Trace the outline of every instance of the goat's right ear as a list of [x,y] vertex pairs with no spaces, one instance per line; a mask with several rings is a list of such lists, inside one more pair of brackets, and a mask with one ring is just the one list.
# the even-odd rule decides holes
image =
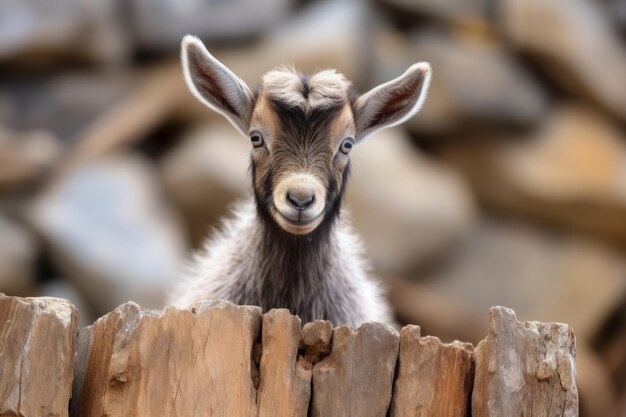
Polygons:
[[197,37],[186,35],[182,42],[182,61],[185,80],[192,93],[205,105],[226,117],[242,134],[247,135],[254,102],[254,94],[246,84],[223,64],[210,54],[201,41]]
[[431,69],[429,63],[421,62],[413,65],[400,76],[395,79],[380,85],[357,98],[353,105],[354,117],[356,128],[355,142],[359,143],[376,131],[402,123],[418,112],[426,97],[431,77]]

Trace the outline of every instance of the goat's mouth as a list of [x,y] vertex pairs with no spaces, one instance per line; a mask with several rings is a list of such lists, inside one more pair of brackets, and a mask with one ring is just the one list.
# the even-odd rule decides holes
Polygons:
[[307,216],[303,217],[301,212],[295,219],[282,213],[277,208],[273,207],[271,211],[274,219],[282,229],[290,233],[298,235],[302,235],[310,233],[320,225],[324,217],[324,212],[323,210],[313,218]]

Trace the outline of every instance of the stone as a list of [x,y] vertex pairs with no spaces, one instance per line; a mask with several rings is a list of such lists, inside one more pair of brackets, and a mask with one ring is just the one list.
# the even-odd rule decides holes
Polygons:
[[567,90],[589,98],[626,121],[626,84],[623,77],[626,72],[626,51],[620,38],[611,28],[607,15],[600,10],[597,2],[591,2],[584,0],[556,0],[547,2],[542,0],[507,0],[498,5],[498,19],[504,35],[513,47],[526,53],[532,57],[543,67],[552,81]]
[[178,145],[160,161],[160,172],[168,194],[172,198],[189,223],[189,229],[192,239],[197,247],[205,237],[209,225],[216,225],[218,219],[227,214],[229,205],[236,199],[244,197],[251,188],[251,181],[248,173],[250,145],[233,127],[226,123],[219,121],[211,124],[200,126],[185,134]]
[[62,275],[72,280],[93,306],[97,313],[103,313],[130,299],[140,302],[149,307],[161,306],[167,293],[175,284],[186,256],[187,245],[180,220],[166,202],[157,182],[156,173],[146,160],[135,154],[110,156],[68,172],[55,181],[40,195],[30,211],[30,220],[35,228],[44,238],[51,254]]
[[546,121],[534,131],[517,135],[490,138],[479,142],[466,139],[464,144],[458,143],[445,149],[447,160],[462,170],[473,185],[481,199],[488,205],[504,211],[595,234],[626,243],[626,225],[623,221],[626,211],[626,185],[623,168],[626,163],[626,148],[620,128],[604,116],[586,107],[570,104],[557,107],[548,115]]
[[258,417],[307,417],[311,387],[312,365],[298,355],[301,336],[302,332],[300,319],[290,314],[288,310],[273,310],[263,315],[262,326],[262,354],[260,364],[260,383],[257,396],[258,406]]
[[105,1],[99,0],[88,2],[77,0],[51,0],[44,3],[36,1],[5,0],[0,7],[0,61],[32,55],[49,55],[61,61],[70,57],[80,57],[102,63],[123,62],[129,53],[128,43],[124,36],[121,23],[116,16],[121,10],[118,1]]
[[626,282],[623,278],[626,268],[623,252],[609,245],[585,237],[545,230],[539,227],[504,219],[485,219],[479,223],[475,231],[445,264],[422,276],[423,282],[432,291],[446,296],[446,300],[453,300],[470,315],[477,316],[494,304],[500,303],[515,309],[520,317],[567,323],[575,329],[578,340],[590,341],[615,310],[621,306],[626,295]]
[[262,7],[252,0],[239,0],[223,2],[209,1],[184,0],[173,3],[166,1],[134,0],[130,2],[131,24],[136,34],[138,44],[144,48],[160,50],[177,50],[184,35],[193,34],[203,39],[215,42],[239,41],[260,35],[276,25],[288,16],[295,2],[291,0],[274,0],[264,2]]
[[39,178],[50,171],[61,156],[62,148],[57,138],[45,131],[35,131],[22,133],[0,128],[0,192],[13,190],[20,186]]
[[433,17],[454,23],[463,22],[482,21],[486,20],[490,5],[487,0],[473,0],[469,1],[461,0],[379,0],[380,3],[385,4],[394,8],[403,13],[413,14],[419,16]]
[[24,227],[18,223],[0,214],[0,292],[10,295],[25,295],[32,293],[36,279],[36,265],[39,248],[39,243],[35,236]]
[[405,133],[397,127],[377,133],[364,143],[357,146],[351,154],[351,177],[348,184],[346,203],[356,230],[363,238],[369,259],[377,270],[386,275],[412,276],[415,270],[444,254],[461,241],[471,231],[475,215],[475,206],[470,192],[462,178],[453,170],[426,157],[411,145]]
[[381,323],[367,323],[354,330],[347,326],[341,326],[334,329],[331,353],[314,367],[313,372],[311,410],[311,417],[355,416],[364,417],[384,417],[390,405],[393,381],[399,345],[399,335],[394,329]]
[[[52,74],[21,76],[17,75],[9,76],[3,87],[7,104],[12,110],[5,123],[18,131],[41,135],[41,129],[45,129],[47,134],[59,139],[63,144],[75,143],[81,131],[124,97],[138,81],[126,71],[90,71],[69,70]],[[141,73],[137,78],[142,80],[146,75]]]
[[9,297],[0,293],[0,372],[0,415],[5,416],[42,417],[67,417],[73,378],[73,365],[78,327],[77,310],[65,300],[50,298],[25,298]]
[[331,322],[326,320],[318,320],[305,324],[302,330],[301,350],[305,359],[312,364],[316,364],[330,353],[332,345],[331,343],[333,331]]
[[534,78],[511,53],[492,41],[464,36],[463,32],[459,33],[423,29],[406,38],[390,29],[377,31],[375,46],[377,62],[373,85],[400,75],[413,62],[424,61],[430,62],[434,73],[428,95],[421,111],[406,123],[414,132],[432,135],[459,131],[466,133],[468,127],[495,126],[527,126],[535,124],[543,117],[547,104],[547,97]]
[[531,415],[548,417],[556,414],[566,417],[578,417],[578,393],[575,379],[576,375],[575,361],[576,345],[574,334],[569,325],[558,323],[518,322],[513,311],[502,307],[495,307],[489,310],[490,329],[487,338],[476,347],[476,369],[472,399],[472,417],[513,416]]
[[420,326],[409,325],[402,328],[400,335],[400,344],[397,371],[389,417],[419,417],[423,415],[441,417],[465,417],[468,415],[474,374],[473,349],[471,344],[458,342],[443,344],[438,338],[431,336],[420,337]]
[[88,360],[84,375],[76,378],[83,381],[82,387],[76,392],[78,404],[74,406],[78,415],[86,417],[106,415],[125,416],[148,415],[172,416],[181,415],[210,415],[247,417],[256,415],[256,391],[253,380],[256,369],[252,356],[254,342],[259,337],[261,326],[261,310],[257,307],[244,307],[221,301],[209,301],[196,304],[184,310],[169,308],[162,312],[143,310],[135,303],[124,304],[94,323],[90,333],[81,335],[90,342],[80,347],[89,349],[89,354],[79,351],[78,356]]

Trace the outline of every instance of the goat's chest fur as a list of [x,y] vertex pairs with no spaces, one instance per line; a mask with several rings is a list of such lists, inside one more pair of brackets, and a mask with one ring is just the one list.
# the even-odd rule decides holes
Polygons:
[[276,236],[257,215],[253,199],[237,204],[234,210],[234,215],[223,223],[221,230],[215,232],[205,243],[203,248],[195,257],[187,275],[170,301],[173,305],[186,306],[194,302],[207,299],[225,299],[237,304],[261,306],[264,311],[274,308],[286,308],[306,322],[321,319],[330,320],[334,325],[347,324],[354,326],[370,321],[390,322],[390,315],[380,287],[369,275],[361,254],[360,243],[345,224],[344,215],[340,217],[326,236],[318,240],[302,237]]

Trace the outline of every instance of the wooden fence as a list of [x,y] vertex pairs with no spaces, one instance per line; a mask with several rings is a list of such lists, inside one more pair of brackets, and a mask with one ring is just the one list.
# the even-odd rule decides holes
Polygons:
[[512,310],[496,306],[489,311],[490,328],[487,337],[475,347],[461,342],[445,344],[435,337],[421,335],[418,326],[405,326],[399,333],[385,324],[368,323],[355,330],[343,325],[333,329],[329,322],[319,321],[301,326],[300,319],[285,310],[273,310],[263,315],[258,307],[238,306],[222,301],[203,302],[184,310],[147,311],[132,303],[124,304],[86,328],[78,330],[77,311],[68,301],[51,298],[19,298],[0,295],[0,417],[129,416],[314,417],[445,417],[578,416],[578,398],[575,380],[575,337],[567,324],[518,322]]

